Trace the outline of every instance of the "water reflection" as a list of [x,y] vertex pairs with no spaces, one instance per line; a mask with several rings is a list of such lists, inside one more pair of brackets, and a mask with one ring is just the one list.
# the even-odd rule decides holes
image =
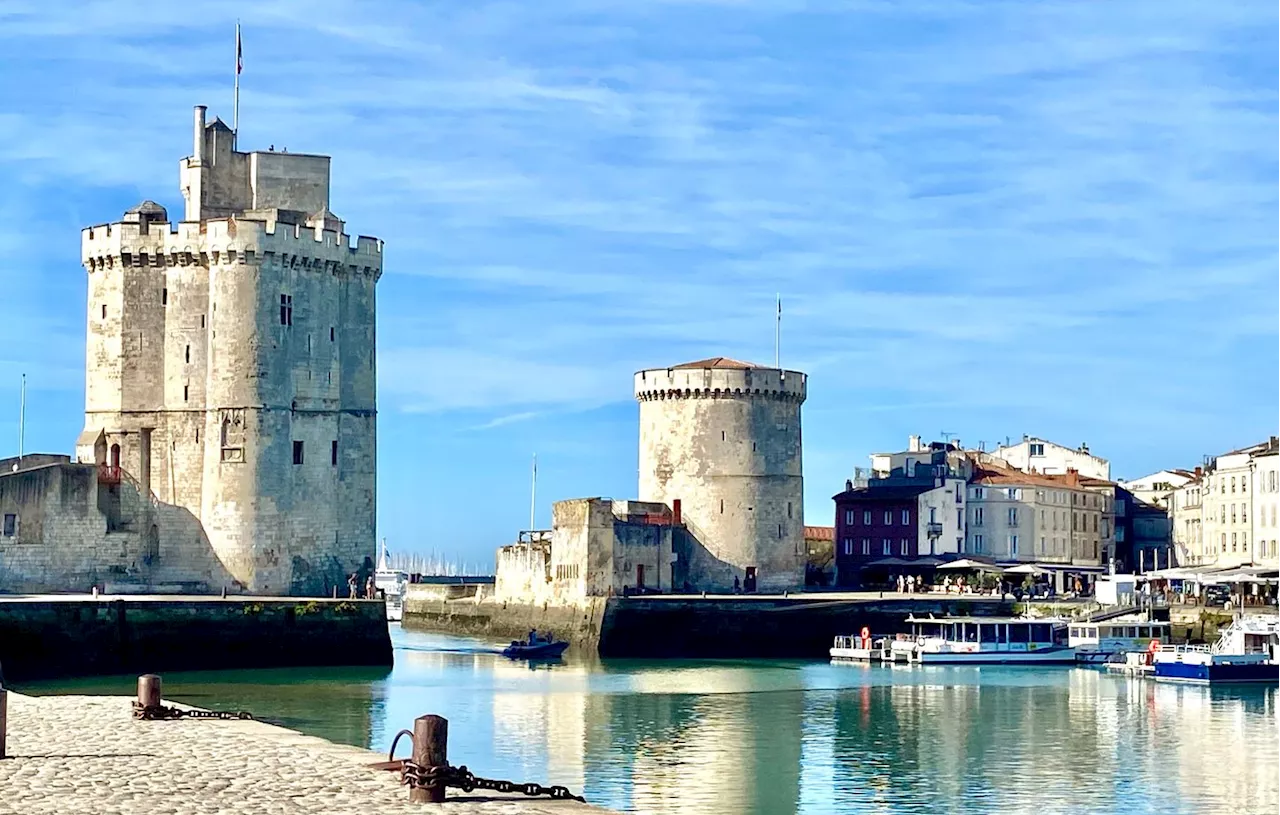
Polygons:
[[[698,815],[938,812],[973,813],[1139,812],[1180,813],[1276,811],[1279,799],[1276,690],[1179,687],[1122,679],[1087,669],[839,666],[810,662],[706,662],[600,661],[570,652],[559,665],[531,665],[498,656],[500,644],[400,631],[395,629],[396,665],[390,672],[280,671],[165,675],[167,696],[209,706],[247,709],[315,735],[385,751],[394,733],[427,712],[450,718],[450,758],[485,776],[566,784],[601,805],[620,810]],[[73,683],[70,692],[95,693],[111,690],[101,680]],[[132,693],[134,678],[117,679],[113,692]],[[46,682],[42,690],[69,691]]]

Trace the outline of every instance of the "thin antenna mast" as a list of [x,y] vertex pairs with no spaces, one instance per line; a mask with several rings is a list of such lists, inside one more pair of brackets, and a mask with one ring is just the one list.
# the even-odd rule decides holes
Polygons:
[[536,491],[537,469],[537,456],[534,452],[532,462],[531,502],[530,509],[530,514],[529,529],[531,532],[536,528],[535,524],[536,516]]

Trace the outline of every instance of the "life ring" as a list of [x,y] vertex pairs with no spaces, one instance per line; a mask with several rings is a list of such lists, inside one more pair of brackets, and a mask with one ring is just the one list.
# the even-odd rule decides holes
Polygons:
[[871,644],[870,631],[868,627],[864,626],[860,631],[860,635],[862,642],[862,647],[865,649],[869,649]]
[[1161,643],[1158,639],[1154,639],[1150,641],[1147,649],[1149,653],[1153,653],[1158,652],[1161,648]]

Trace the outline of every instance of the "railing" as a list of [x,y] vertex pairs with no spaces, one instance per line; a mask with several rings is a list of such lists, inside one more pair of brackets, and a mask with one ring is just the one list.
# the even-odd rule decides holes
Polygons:
[[927,535],[931,537],[940,537],[943,531],[943,527],[942,523],[932,522],[927,523]]

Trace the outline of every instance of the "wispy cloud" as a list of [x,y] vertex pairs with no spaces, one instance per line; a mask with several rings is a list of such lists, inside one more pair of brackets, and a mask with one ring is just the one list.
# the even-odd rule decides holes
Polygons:
[[[12,356],[49,360],[54,369],[75,369],[83,315],[75,227],[112,218],[144,196],[179,210],[175,163],[189,148],[189,105],[202,101],[229,119],[232,18],[245,17],[242,143],[333,154],[333,206],[353,231],[387,239],[387,270],[379,289],[379,380],[385,432],[477,445],[476,461],[501,461],[497,436],[562,434],[592,477],[634,484],[633,463],[601,458],[634,445],[633,370],[718,354],[772,360],[774,292],[784,294],[783,361],[812,372],[806,440],[815,513],[865,452],[937,426],[975,438],[1031,431],[1089,439],[1129,470],[1183,463],[1224,444],[1223,424],[1274,430],[1277,393],[1276,84],[1275,5],[1132,2],[759,2],[395,4],[268,0],[243,10],[205,2],[124,17],[112,2],[11,3],[0,12],[0,66],[8,79],[0,125],[6,245],[26,247],[0,256],[15,338],[48,332],[56,342],[10,345]],[[488,471],[439,479],[449,504],[491,487]],[[385,472],[429,451],[396,438],[379,455]],[[1207,402],[1232,406],[1232,422],[1205,421]],[[58,421],[75,425],[78,407],[71,398]]]

